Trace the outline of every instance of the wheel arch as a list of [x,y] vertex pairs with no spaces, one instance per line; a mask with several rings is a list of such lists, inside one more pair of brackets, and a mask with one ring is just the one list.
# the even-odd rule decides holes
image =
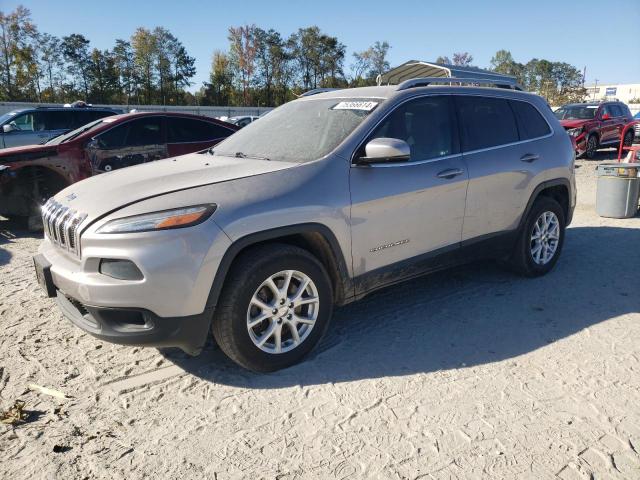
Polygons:
[[571,197],[571,185],[569,180],[565,178],[559,178],[547,181],[540,184],[536,187],[531,195],[520,221],[519,229],[522,228],[531,209],[536,200],[541,196],[546,196],[554,199],[562,206],[565,217],[566,226],[570,223],[572,218]]
[[353,283],[349,275],[347,265],[344,254],[333,232],[326,225],[314,223],[306,223],[281,227],[253,233],[240,238],[233,242],[225,253],[216,272],[207,302],[207,308],[216,306],[221,291],[230,269],[237,258],[244,252],[251,248],[261,245],[272,243],[283,243],[300,247],[310,252],[322,263],[330,277],[334,291],[334,303],[339,306],[352,300],[354,296]]

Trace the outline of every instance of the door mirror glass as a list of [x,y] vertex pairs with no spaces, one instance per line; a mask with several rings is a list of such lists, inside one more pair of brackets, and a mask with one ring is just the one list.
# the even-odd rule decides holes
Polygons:
[[19,130],[16,126],[11,123],[3,125],[3,133],[11,133],[11,132]]
[[410,160],[410,147],[406,141],[394,138],[386,138],[375,138],[368,142],[365,148],[365,156],[358,159],[358,164],[368,164],[390,162],[401,162]]

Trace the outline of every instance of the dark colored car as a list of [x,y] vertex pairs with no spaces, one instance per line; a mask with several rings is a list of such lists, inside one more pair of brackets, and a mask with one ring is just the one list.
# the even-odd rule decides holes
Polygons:
[[0,148],[6,148],[44,143],[50,139],[82,126],[98,119],[122,113],[114,109],[86,106],[78,107],[70,106],[68,107],[44,107],[20,109],[6,113],[0,116]]
[[[612,102],[568,104],[563,106],[554,112],[556,116],[569,135],[573,138],[578,156],[583,155],[590,159],[594,157],[598,148],[619,144],[622,130],[626,124],[632,120],[632,115],[627,105],[621,102],[611,101]],[[633,141],[633,131],[629,130],[623,140],[625,145],[630,145]]]
[[209,148],[236,131],[238,127],[212,118],[178,113],[152,113],[147,112],[117,115],[96,120],[70,132],[52,139],[44,144],[10,148],[0,150],[0,215],[8,217],[25,217],[29,219],[29,228],[38,228],[40,214],[39,207],[50,197],[67,186],[92,175],[165,158],[177,156]]

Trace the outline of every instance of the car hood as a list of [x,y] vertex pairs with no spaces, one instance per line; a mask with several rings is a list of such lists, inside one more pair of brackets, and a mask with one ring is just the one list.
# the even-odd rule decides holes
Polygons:
[[23,146],[0,149],[0,163],[9,163],[15,161],[33,160],[40,158],[57,154],[57,146],[39,145],[29,145],[27,146]]
[[560,120],[560,124],[566,129],[575,128],[583,126],[589,122],[591,120]]
[[156,161],[97,175],[67,187],[55,196],[56,201],[88,216],[92,220],[130,204],[153,197],[177,191],[263,174],[296,166],[296,163],[209,155],[210,154],[190,154],[168,159]]

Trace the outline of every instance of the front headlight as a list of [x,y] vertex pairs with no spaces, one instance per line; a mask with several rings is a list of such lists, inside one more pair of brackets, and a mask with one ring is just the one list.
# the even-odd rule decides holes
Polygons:
[[567,132],[570,136],[577,137],[583,132],[583,127],[580,127],[576,128],[568,129]]
[[216,209],[216,204],[209,204],[190,207],[185,207],[146,214],[138,215],[112,220],[106,223],[97,230],[97,233],[128,233],[154,231],[188,227],[201,223],[211,216]]

